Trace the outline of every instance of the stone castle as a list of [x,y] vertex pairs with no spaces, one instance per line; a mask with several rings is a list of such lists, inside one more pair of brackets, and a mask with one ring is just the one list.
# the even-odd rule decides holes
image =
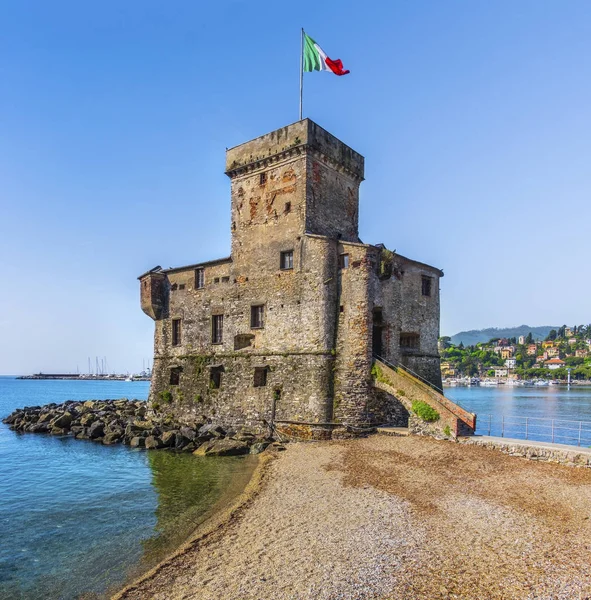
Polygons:
[[346,426],[356,428],[385,423],[407,424],[408,409],[400,399],[375,386],[371,374],[374,356],[396,365],[403,365],[438,388],[442,387],[437,343],[439,332],[439,281],[443,271],[392,252],[383,245],[365,244],[358,237],[359,187],[364,178],[364,158],[308,118],[227,150],[226,171],[231,183],[231,256],[168,270],[157,267],[140,276],[142,310],[155,321],[154,364],[150,400],[179,414],[204,416],[227,427],[264,431],[270,426],[295,430],[317,437],[329,437],[332,430]]

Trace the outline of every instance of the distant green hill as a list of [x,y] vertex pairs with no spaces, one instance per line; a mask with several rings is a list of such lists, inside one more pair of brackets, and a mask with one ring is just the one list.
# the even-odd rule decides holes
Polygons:
[[490,328],[479,330],[474,330],[459,332],[451,337],[451,343],[458,345],[462,342],[465,346],[474,345],[478,343],[487,342],[492,338],[509,338],[523,336],[527,336],[530,331],[535,340],[542,340],[546,338],[550,330],[559,328],[561,326],[545,326],[531,327],[527,325],[521,325],[521,326],[509,328]]

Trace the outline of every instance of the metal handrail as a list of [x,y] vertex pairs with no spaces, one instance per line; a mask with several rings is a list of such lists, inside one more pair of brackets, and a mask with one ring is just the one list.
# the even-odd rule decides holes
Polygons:
[[395,369],[400,368],[419,380],[467,412],[474,414],[465,406],[450,396],[445,394],[442,388],[440,388],[433,384],[411,369],[408,366],[404,365],[395,359],[390,359],[398,364],[393,364],[393,363],[374,353],[373,358],[382,362],[388,366]]
[[[591,421],[582,421],[536,417],[506,416],[502,413],[500,420],[501,438],[510,431],[515,432],[519,435],[523,435],[526,440],[546,441],[539,437],[549,437],[552,444],[558,439],[577,441],[576,446],[591,445]],[[493,414],[480,416],[479,423],[485,427],[488,422],[488,436],[493,432]],[[562,425],[563,423],[574,424],[575,426]],[[575,435],[567,433],[576,431]],[[499,423],[497,415],[497,424]]]

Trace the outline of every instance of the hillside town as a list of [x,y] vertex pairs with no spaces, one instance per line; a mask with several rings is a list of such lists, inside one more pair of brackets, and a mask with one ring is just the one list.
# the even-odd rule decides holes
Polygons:
[[452,344],[449,337],[440,337],[439,346],[443,383],[449,385],[468,385],[472,384],[489,385],[547,385],[563,383],[588,383],[591,379],[591,324],[570,327],[566,326],[551,330],[545,340],[535,340],[532,334],[515,338],[494,338],[485,343],[468,346]]

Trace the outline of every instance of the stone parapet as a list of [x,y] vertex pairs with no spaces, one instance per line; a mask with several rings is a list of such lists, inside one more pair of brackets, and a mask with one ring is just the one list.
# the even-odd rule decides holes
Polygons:
[[249,170],[260,168],[277,161],[283,157],[288,158],[299,149],[320,154],[343,170],[347,171],[359,179],[363,179],[364,173],[364,158],[334,136],[309,119],[304,119],[229,149],[226,153],[226,174],[230,176]]
[[509,455],[518,456],[533,460],[558,463],[570,466],[575,466],[591,468],[591,449],[560,444],[547,443],[488,436],[471,436],[457,438],[460,443],[476,445],[500,451]]

